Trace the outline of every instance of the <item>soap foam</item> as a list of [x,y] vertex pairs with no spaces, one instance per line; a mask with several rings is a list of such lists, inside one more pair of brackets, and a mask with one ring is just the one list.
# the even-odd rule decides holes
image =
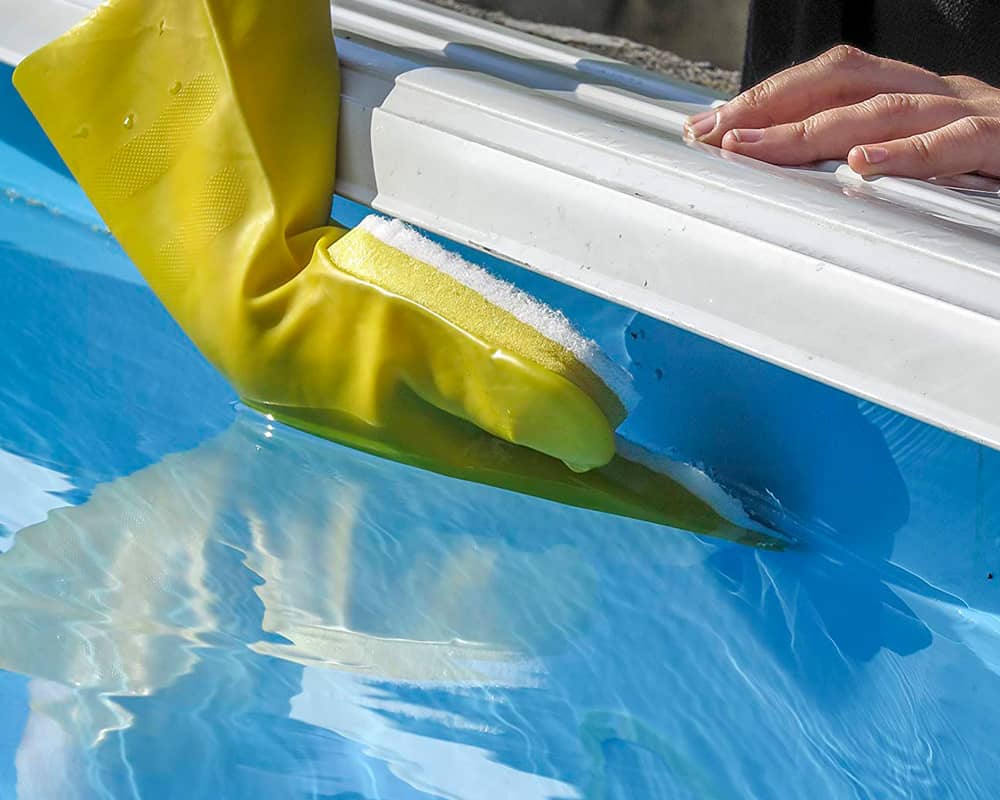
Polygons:
[[365,218],[359,227],[389,246],[411,257],[438,269],[479,294],[491,303],[511,314],[520,321],[534,328],[547,338],[558,343],[595,373],[619,399],[627,411],[632,411],[638,399],[629,373],[610,359],[595,342],[582,336],[562,313],[549,307],[515,286],[494,276],[456,254],[450,252],[401,221],[372,215]]
[[703,470],[693,465],[675,461],[666,456],[647,449],[636,443],[617,435],[616,440],[616,450],[620,455],[653,471],[670,478],[704,502],[721,517],[734,524],[747,530],[775,538],[776,532],[759,524],[750,517],[742,503],[729,493]]

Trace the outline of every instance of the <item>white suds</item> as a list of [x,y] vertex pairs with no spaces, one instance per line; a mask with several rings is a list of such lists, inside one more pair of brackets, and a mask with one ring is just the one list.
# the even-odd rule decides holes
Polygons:
[[511,314],[520,321],[534,328],[547,338],[560,344],[594,372],[618,397],[627,411],[631,411],[638,399],[632,384],[632,377],[626,370],[609,359],[596,343],[582,336],[562,313],[547,306],[510,283],[497,278],[427,238],[403,222],[372,215],[364,218],[359,227],[389,246],[438,269],[481,295],[490,302]]
[[616,450],[623,457],[670,478],[706,503],[714,511],[729,522],[751,531],[773,537],[775,533],[751,519],[743,505],[739,500],[728,493],[704,471],[692,465],[674,461],[668,457],[649,450],[618,435],[616,441]]

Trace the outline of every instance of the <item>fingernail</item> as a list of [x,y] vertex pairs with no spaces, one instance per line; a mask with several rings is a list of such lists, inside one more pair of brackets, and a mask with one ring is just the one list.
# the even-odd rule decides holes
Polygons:
[[765,129],[735,129],[730,132],[733,138],[737,143],[744,144],[751,144],[759,142],[765,136]]
[[873,165],[881,163],[887,160],[889,156],[888,150],[884,147],[870,146],[860,146],[855,149],[860,151],[861,155],[868,164]]
[[715,111],[709,111],[693,116],[686,121],[684,128],[684,134],[686,138],[693,139],[698,139],[710,133],[716,126],[718,119],[718,113]]

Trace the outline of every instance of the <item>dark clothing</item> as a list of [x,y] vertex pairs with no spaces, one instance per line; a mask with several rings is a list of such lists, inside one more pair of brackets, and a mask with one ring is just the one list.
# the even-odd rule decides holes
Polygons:
[[913,63],[942,74],[966,74],[1000,86],[1000,0],[752,0],[743,76],[743,87],[750,86],[784,68],[808,60],[837,43],[847,43],[876,54]]

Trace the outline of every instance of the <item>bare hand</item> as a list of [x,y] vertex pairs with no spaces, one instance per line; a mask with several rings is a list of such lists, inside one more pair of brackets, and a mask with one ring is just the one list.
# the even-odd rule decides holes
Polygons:
[[808,62],[783,71],[740,95],[719,109],[689,118],[685,126],[686,137],[779,165],[796,165],[830,159],[846,159],[856,172],[870,176],[888,174],[918,178],[942,177],[974,172],[1000,178],[1000,90],[968,76],[943,77],[907,63],[880,58],[843,44]]

